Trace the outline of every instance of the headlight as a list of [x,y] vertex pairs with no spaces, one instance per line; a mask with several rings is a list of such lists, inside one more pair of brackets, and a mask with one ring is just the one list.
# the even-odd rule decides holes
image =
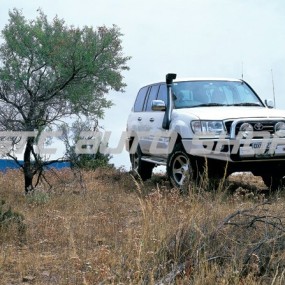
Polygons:
[[191,126],[193,133],[197,134],[216,135],[225,134],[225,129],[222,121],[192,121],[191,124]]
[[247,123],[243,123],[240,127],[239,131],[243,137],[244,138],[248,138],[246,137],[252,136],[253,130],[253,126],[251,124]]
[[285,123],[283,122],[278,122],[275,126],[275,134],[279,137],[285,137]]

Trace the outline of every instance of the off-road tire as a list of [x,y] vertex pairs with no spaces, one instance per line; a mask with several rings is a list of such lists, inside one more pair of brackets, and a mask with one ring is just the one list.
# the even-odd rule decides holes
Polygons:
[[190,184],[196,176],[195,173],[191,160],[190,156],[188,155],[183,146],[182,143],[178,143],[173,149],[172,153],[169,156],[167,162],[167,173],[169,180],[173,187],[179,188],[181,192],[188,192],[189,186]]
[[279,189],[283,186],[284,186],[284,176],[280,174],[273,174],[267,173],[269,174],[262,174],[261,176],[263,180],[265,185],[270,189],[268,190],[275,191]]
[[142,154],[140,147],[141,146],[138,146],[135,153],[134,154],[130,154],[130,158],[132,167],[132,172],[135,178],[136,177],[140,177],[143,181],[147,180],[151,178],[153,169],[155,165],[152,163],[141,160]]

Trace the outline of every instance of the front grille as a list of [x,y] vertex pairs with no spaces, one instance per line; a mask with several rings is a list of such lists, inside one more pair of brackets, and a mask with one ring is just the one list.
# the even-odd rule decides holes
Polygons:
[[[276,123],[280,122],[281,121],[271,120],[262,121],[252,120],[254,121],[248,120],[240,120],[235,126],[235,131],[234,129],[235,136],[237,136],[240,130],[240,128],[243,123],[247,123],[251,124],[254,128],[254,130],[255,138],[257,134],[258,135],[259,131],[261,133],[266,133],[264,132],[270,133],[271,136],[272,134],[273,136]],[[233,122],[234,121],[226,121],[225,124],[226,129],[228,134],[231,134],[231,130]],[[261,126],[262,124],[262,128]]]
[[278,122],[274,121],[247,121],[243,122],[239,122],[236,126],[235,133],[236,136],[239,133],[241,125],[246,122],[247,123],[251,124],[253,127],[258,124],[262,124],[262,129],[258,129],[254,128],[254,132],[268,132],[272,135],[274,132],[274,130],[275,124]]

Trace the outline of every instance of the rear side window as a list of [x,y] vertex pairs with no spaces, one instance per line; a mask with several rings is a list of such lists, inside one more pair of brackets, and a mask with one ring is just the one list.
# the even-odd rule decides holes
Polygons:
[[159,87],[159,85],[153,85],[151,88],[150,92],[149,93],[148,99],[146,107],[146,111],[151,111],[151,105],[152,101],[156,99]]
[[148,90],[148,86],[147,86],[145,87],[144,87],[140,89],[135,102],[134,108],[134,112],[142,112],[145,100],[146,95]]
[[163,100],[165,103],[166,105],[167,103],[167,91],[166,84],[164,84],[160,85],[160,86],[157,99],[159,100]]

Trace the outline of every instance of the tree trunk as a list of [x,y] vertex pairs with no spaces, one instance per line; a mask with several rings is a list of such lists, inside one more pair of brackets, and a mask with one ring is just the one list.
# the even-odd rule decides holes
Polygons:
[[24,154],[24,160],[23,167],[25,186],[25,194],[27,194],[33,190],[34,189],[33,184],[33,175],[34,177],[33,168],[31,162],[31,158],[33,147],[34,139],[33,137],[29,137],[27,140],[27,142]]

